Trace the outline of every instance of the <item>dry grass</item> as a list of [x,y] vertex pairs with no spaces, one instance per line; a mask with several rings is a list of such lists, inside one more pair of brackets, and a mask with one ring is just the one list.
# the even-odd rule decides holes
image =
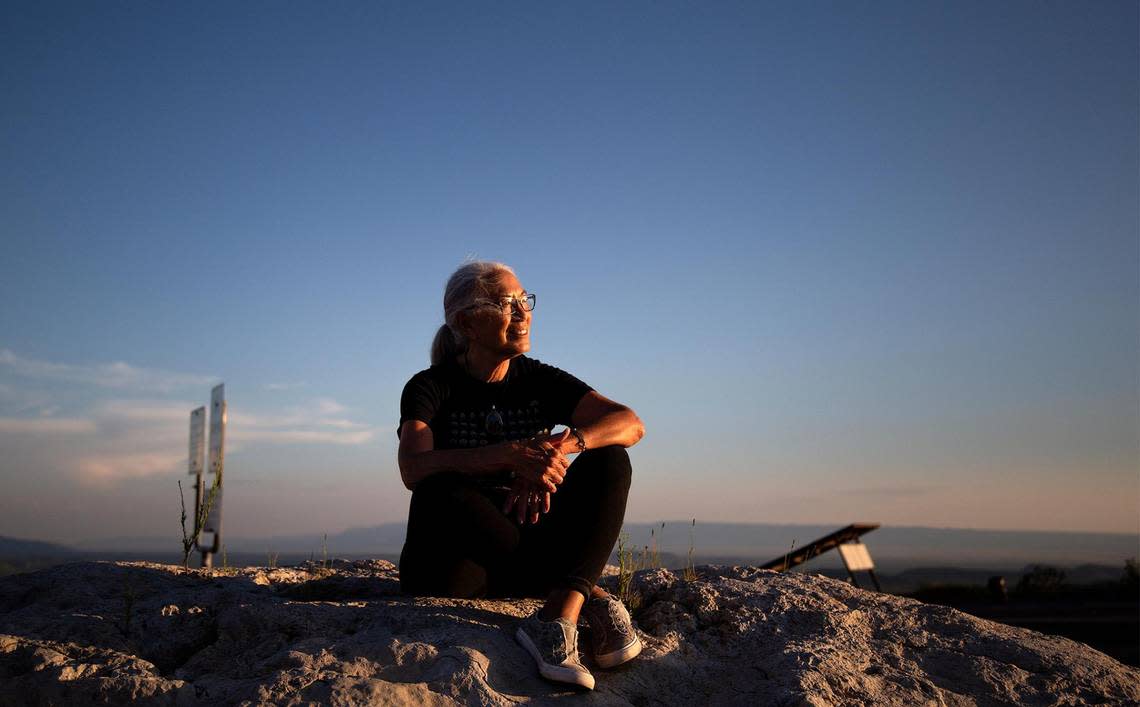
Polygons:
[[[617,596],[631,611],[640,607],[642,598],[632,587],[632,578],[634,573],[640,570],[661,568],[660,549],[666,523],[662,522],[659,527],[651,529],[650,544],[642,546],[639,557],[635,557],[634,550],[629,547],[629,534],[623,531],[618,538],[616,551],[618,563],[617,588]],[[689,525],[689,546],[686,564],[681,573],[682,579],[688,582],[695,581],[698,577],[694,563],[696,518]]]
[[220,476],[216,473],[202,508],[198,509],[197,516],[194,520],[193,531],[188,533],[186,525],[187,515],[181,479],[177,481],[180,493],[183,560],[183,567],[188,569],[188,560],[191,553],[198,543],[203,527],[220,489]]

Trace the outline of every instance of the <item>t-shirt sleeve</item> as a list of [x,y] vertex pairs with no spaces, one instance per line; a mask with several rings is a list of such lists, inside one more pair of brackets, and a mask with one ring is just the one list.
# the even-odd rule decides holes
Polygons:
[[549,407],[549,411],[556,424],[570,425],[572,414],[578,404],[585,395],[594,389],[574,376],[556,367],[545,364],[539,363],[536,372],[539,376],[544,393],[544,398]]
[[404,387],[401,397],[400,406],[400,422],[397,428],[398,437],[402,426],[408,420],[419,420],[429,425],[434,418],[441,404],[441,393],[439,383],[429,376],[427,370],[413,376]]

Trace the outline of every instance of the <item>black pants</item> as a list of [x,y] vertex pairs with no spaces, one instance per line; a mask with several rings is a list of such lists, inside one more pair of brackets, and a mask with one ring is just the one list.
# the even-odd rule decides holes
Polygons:
[[615,544],[622,525],[631,477],[631,467],[627,451],[618,445],[584,451],[573,461],[556,493],[552,494],[551,512],[540,516],[538,524],[517,524],[513,511],[509,517],[501,511],[507,492],[481,488],[473,477],[452,472],[434,474],[416,485],[411,501],[406,541],[399,561],[401,591],[415,595],[473,598],[488,596],[543,597],[556,588],[575,589],[588,598]]

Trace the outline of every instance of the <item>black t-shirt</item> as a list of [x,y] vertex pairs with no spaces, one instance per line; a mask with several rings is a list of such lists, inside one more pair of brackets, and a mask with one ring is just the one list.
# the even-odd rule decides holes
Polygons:
[[511,358],[508,372],[502,381],[491,383],[475,380],[455,362],[450,360],[417,373],[405,386],[401,398],[401,426],[408,420],[424,421],[432,430],[435,449],[461,449],[532,437],[561,424],[570,426],[572,414],[578,403],[592,388],[569,373],[525,356]]

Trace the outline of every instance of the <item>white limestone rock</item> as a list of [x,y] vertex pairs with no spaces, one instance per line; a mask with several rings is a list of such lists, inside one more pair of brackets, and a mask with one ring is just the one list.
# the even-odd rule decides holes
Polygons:
[[327,568],[315,563],[289,568],[208,571],[145,563],[77,563],[0,579],[0,705],[79,705],[136,703],[142,705],[240,704],[259,705],[344,704],[414,705],[551,703],[566,699],[602,705],[740,704],[1059,705],[1140,703],[1140,672],[1079,643],[982,620],[948,608],[856,589],[840,581],[801,574],[783,574],[747,567],[700,566],[698,580],[689,583],[667,569],[637,572],[632,585],[641,602],[634,614],[646,648],[638,659],[611,671],[595,670],[597,690],[583,694],[540,680],[528,654],[513,641],[513,623],[537,609],[537,600],[462,600],[400,597],[395,566],[386,561],[334,562]]

